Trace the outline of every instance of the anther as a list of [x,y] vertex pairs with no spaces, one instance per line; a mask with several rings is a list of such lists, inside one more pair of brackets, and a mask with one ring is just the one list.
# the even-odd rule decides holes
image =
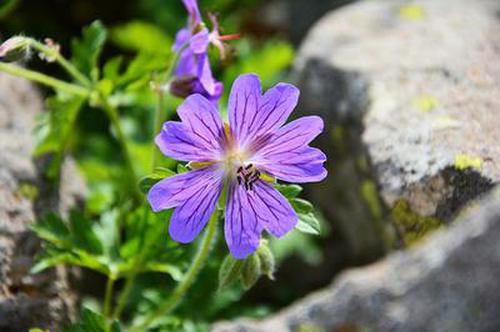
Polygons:
[[245,170],[248,170],[253,167],[253,164],[249,163],[251,164],[248,164],[245,168]]

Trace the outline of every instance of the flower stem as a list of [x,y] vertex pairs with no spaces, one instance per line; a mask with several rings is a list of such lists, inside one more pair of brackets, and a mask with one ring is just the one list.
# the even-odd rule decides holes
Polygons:
[[104,316],[109,319],[111,303],[113,291],[113,288],[115,280],[112,276],[108,276],[107,282],[106,285],[104,301],[103,310]]
[[102,103],[102,106],[108,116],[110,120],[117,137],[119,143],[125,160],[125,165],[126,169],[131,181],[131,188],[134,199],[138,202],[142,202],[142,195],[138,187],[135,182],[137,179],[136,173],[134,168],[131,154],[128,146],[127,141],[120,124],[118,112],[116,108],[112,106],[104,100]]
[[182,280],[170,295],[170,296],[163,301],[156,310],[148,315],[142,322],[137,325],[132,327],[129,332],[138,332],[143,331],[151,324],[159,318],[169,313],[177,307],[203,267],[209,255],[216,232],[219,215],[218,209],[216,208],[208,224],[205,236],[197,253],[189,269]]
[[0,62],[0,71],[2,71],[12,75],[22,77],[34,81],[61,91],[82,96],[83,97],[88,97],[90,93],[89,89],[79,86],[75,84],[68,83],[54,78],[50,76],[26,69],[16,65],[5,63]]
[[43,53],[47,56],[54,59],[57,62],[76,80],[82,84],[87,87],[91,87],[91,81],[85,76],[72,64],[61,55],[58,51],[47,46],[31,38],[28,38],[30,45],[35,49]]

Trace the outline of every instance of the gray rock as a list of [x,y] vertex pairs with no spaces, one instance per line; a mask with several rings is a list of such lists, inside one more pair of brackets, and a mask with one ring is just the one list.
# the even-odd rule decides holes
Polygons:
[[392,254],[382,261],[363,268],[353,269],[342,274],[327,288],[310,295],[268,319],[258,322],[244,320],[233,323],[219,323],[213,327],[212,332],[255,331],[345,331],[498,331],[500,327],[500,298],[497,293],[500,288],[500,241],[500,188],[497,188],[471,208],[450,227],[437,232],[410,249]]
[[[360,1],[328,14],[313,27],[300,49],[296,64],[296,71],[302,91],[301,107],[303,113],[322,114],[327,123],[327,133],[319,140],[321,147],[328,151],[330,176],[325,185],[311,187],[311,195],[318,201],[351,257],[370,257],[369,253],[382,252],[393,244],[405,246],[406,232],[420,225],[403,225],[398,221],[389,226],[379,220],[393,213],[397,203],[404,201],[417,216],[436,218],[440,224],[447,224],[466,203],[490,190],[500,179],[500,113],[495,110],[500,107],[500,39],[493,37],[500,35],[500,2],[495,0],[420,0],[411,2],[400,0]],[[377,193],[368,195],[365,189],[373,187],[369,182],[376,182]]]
[[83,199],[85,188],[71,161],[67,161],[62,169],[62,176],[57,187],[45,181],[39,170],[40,162],[33,162],[31,155],[34,145],[35,115],[43,109],[42,99],[38,92],[27,81],[0,74],[0,261],[0,331],[26,331],[31,327],[40,327],[56,330],[59,325],[75,315],[76,294],[68,288],[68,270],[62,267],[34,275],[28,274],[35,256],[41,244],[34,234],[29,231],[28,226],[37,216],[51,209],[65,213],[70,206]]

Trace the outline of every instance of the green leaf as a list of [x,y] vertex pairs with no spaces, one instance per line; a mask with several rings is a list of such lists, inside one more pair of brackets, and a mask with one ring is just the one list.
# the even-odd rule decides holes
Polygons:
[[74,126],[79,112],[83,105],[84,101],[83,97],[58,93],[57,95],[46,99],[46,107],[49,113],[45,113],[38,117],[38,123],[35,132],[35,136],[37,145],[33,153],[35,157],[47,153],[54,152],[55,154],[47,171],[47,175],[52,178],[55,178],[59,172],[61,163],[63,159],[65,151],[71,140],[71,136],[74,132]]
[[128,89],[144,86],[148,86],[154,72],[165,70],[169,61],[168,57],[160,56],[155,56],[145,53],[139,53],[129,65],[125,71],[115,83],[119,85],[129,85]]
[[288,185],[278,184],[274,184],[275,188],[284,196],[288,199],[291,199],[297,197],[299,193],[303,190],[301,186],[294,184]]
[[54,249],[46,249],[43,253],[37,256],[37,262],[30,268],[30,273],[35,274],[40,272],[48,268],[58,265],[62,264],[71,263],[77,260],[77,258],[69,252],[61,252]]
[[72,61],[79,70],[94,81],[97,81],[99,77],[98,61],[107,37],[107,32],[101,21],[95,21],[83,30],[81,39],[73,39],[72,44]]
[[147,271],[156,272],[167,274],[171,276],[173,280],[178,281],[182,280],[183,274],[181,270],[178,267],[171,264],[158,262],[148,262],[144,268],[143,271]]
[[177,173],[179,174],[184,173],[188,171],[188,168],[184,165],[180,163],[178,163],[177,166]]
[[107,61],[103,68],[103,77],[111,80],[112,81],[117,81],[120,75],[120,70],[123,63],[123,57],[121,56],[116,56]]
[[300,231],[306,233],[315,235],[319,235],[321,232],[320,222],[319,221],[314,214],[315,213],[311,213],[303,214],[299,213],[298,215],[299,219],[297,224],[295,228]]
[[291,201],[292,205],[297,213],[302,214],[306,214],[314,211],[314,206],[308,201],[303,199],[297,198],[296,198]]
[[91,221],[86,218],[80,211],[76,210],[72,210],[70,214],[70,223],[73,243],[79,248],[87,250],[91,253],[96,254],[102,254],[103,248],[101,243],[96,235],[93,230]]
[[219,291],[229,286],[240,277],[242,268],[244,261],[242,260],[237,260],[229,253],[225,258],[219,269],[218,286],[218,291]]
[[167,168],[161,167],[157,167],[152,174],[147,175],[140,180],[139,182],[139,186],[140,188],[143,193],[147,193],[154,184],[165,178],[172,176],[176,174],[175,172]]
[[99,313],[95,312],[85,306],[82,310],[80,321],[74,324],[67,328],[63,329],[64,332],[120,332],[121,330],[119,323],[116,320],[112,322],[110,330],[106,329],[106,319]]
[[120,234],[119,223],[118,225],[120,214],[117,208],[110,210],[103,213],[100,218],[100,222],[94,223],[93,228],[93,232],[95,233],[103,247],[105,254],[110,257],[119,257],[118,246],[120,238]]
[[302,232],[310,234],[319,235],[321,232],[320,222],[316,216],[314,212],[314,206],[308,201],[303,199],[297,198],[293,198],[290,202],[297,214],[299,219],[297,224],[296,229]]
[[35,223],[29,226],[40,238],[45,240],[54,244],[64,245],[68,245],[70,237],[70,232],[66,225],[60,217],[53,213],[51,213],[44,216]]
[[247,290],[251,288],[257,281],[261,275],[261,265],[259,256],[256,254],[252,254],[245,259],[244,264],[242,268],[241,275],[241,280],[243,287]]
[[140,52],[144,52],[153,54],[158,53],[165,55],[170,53],[172,41],[162,30],[155,25],[144,21],[136,20],[113,27],[110,35],[111,41],[121,48],[128,50]]

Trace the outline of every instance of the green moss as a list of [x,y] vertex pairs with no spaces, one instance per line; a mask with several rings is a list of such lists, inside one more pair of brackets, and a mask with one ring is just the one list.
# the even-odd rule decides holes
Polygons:
[[295,331],[298,332],[326,332],[326,330],[324,328],[317,325],[311,324],[300,324]]
[[336,149],[338,149],[338,153],[342,153],[341,154],[345,153],[346,146],[345,141],[346,141],[347,133],[343,126],[339,125],[334,125],[330,132],[330,134],[331,138]]
[[362,196],[368,207],[372,216],[378,220],[382,219],[382,210],[379,199],[378,200],[377,190],[374,182],[369,180],[365,180],[362,184],[361,189]]
[[39,191],[37,187],[31,184],[27,183],[21,183],[17,190],[17,194],[30,200],[33,201],[37,199],[39,195]]
[[398,200],[394,205],[391,211],[392,220],[395,225],[401,234],[406,245],[410,245],[416,242],[431,231],[441,227],[442,223],[439,219],[432,217],[421,216],[413,212],[407,202],[403,200]]
[[367,159],[365,155],[360,155],[356,160],[357,167],[363,172],[368,172],[369,170],[369,164]]

